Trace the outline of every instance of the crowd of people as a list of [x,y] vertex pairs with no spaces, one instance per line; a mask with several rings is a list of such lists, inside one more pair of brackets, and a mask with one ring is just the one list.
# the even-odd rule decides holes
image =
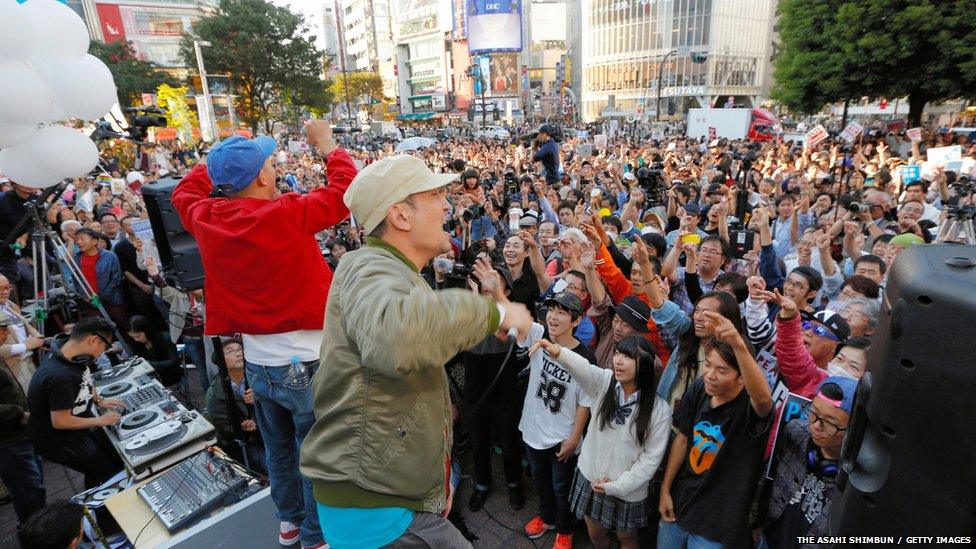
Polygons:
[[[377,527],[345,532],[339,524],[364,524],[348,507],[388,508],[442,514],[464,531],[462,514],[480,512],[493,493],[492,446],[500,448],[508,503],[516,511],[526,506],[524,462],[538,496],[538,514],[521,528],[530,539],[555,531],[554,548],[569,548],[581,522],[595,547],[608,547],[613,536],[626,548],[655,538],[660,547],[794,547],[798,537],[825,534],[837,465],[860,377],[873,366],[868,360],[888,271],[904,249],[941,240],[976,245],[953,222],[971,208],[976,146],[970,136],[924,131],[920,142],[898,133],[874,131],[850,143],[833,137],[811,147],[779,140],[759,143],[674,136],[652,141],[636,131],[593,144],[599,127],[563,139],[563,129],[548,124],[507,141],[476,140],[460,135],[403,156],[392,145],[341,147],[321,125],[308,130],[308,152],[291,152],[284,140],[232,138],[218,147],[146,151],[140,171],[76,179],[46,207],[45,221],[63,240],[77,270],[62,257],[35,258],[26,232],[14,236],[0,263],[0,474],[22,523],[45,505],[39,457],[85,473],[85,486],[96,486],[122,467],[98,427],[119,422],[118,402],[98,397],[89,376],[118,337],[153,366],[164,386],[182,382],[185,361],[196,365],[206,402],[200,403],[226,450],[269,476],[285,545],[352,547],[402,539],[405,530],[449,543],[457,539],[400,511],[367,517]],[[397,378],[436,362],[437,370],[405,385],[435,401],[429,384],[449,379],[450,433],[419,439],[406,435],[415,423],[440,422],[439,410],[369,377],[377,390],[406,407],[399,418],[373,417],[377,438],[387,425],[400,441],[363,440],[367,462],[390,476],[406,475],[442,450],[469,455],[474,487],[465,506],[453,501],[459,460],[448,460],[446,495],[410,483],[344,467],[358,447],[335,426],[364,418],[351,412],[361,383],[352,355],[392,366],[375,375]],[[161,177],[183,177],[172,201],[201,248],[208,281],[204,291],[176,288],[132,226],[148,216],[140,191]],[[42,271],[73,295],[96,294],[111,323],[83,298],[47,317],[40,332],[23,310]],[[444,293],[437,323],[415,325],[432,311],[392,310],[397,289],[418,272],[433,295]],[[38,191],[5,179],[0,197],[0,238],[13,230]],[[223,354],[242,424],[229,425],[224,384],[214,383],[211,352]],[[779,426],[780,411],[789,392],[808,401],[801,418]],[[952,166],[926,158],[927,149],[960,144],[963,158]],[[430,326],[472,323],[464,308],[478,309],[479,329],[448,337]],[[229,335],[220,349],[206,349],[205,333]],[[904,165],[920,165],[919,178],[906,180]],[[379,328],[374,337],[394,348],[356,339]],[[515,303],[535,320],[521,327]],[[417,223],[422,199],[435,211]],[[331,333],[331,315],[341,319],[342,334]],[[242,448],[232,440],[243,431],[248,441]],[[396,203],[380,201],[401,191]]]

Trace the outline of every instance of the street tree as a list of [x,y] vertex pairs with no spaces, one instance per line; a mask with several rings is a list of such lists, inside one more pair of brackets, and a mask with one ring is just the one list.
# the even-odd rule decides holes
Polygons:
[[815,112],[827,103],[868,97],[873,98],[907,96],[909,104],[909,124],[916,126],[920,124],[923,107],[928,103],[960,98],[965,99],[976,97],[976,56],[972,56],[972,44],[976,42],[976,20],[971,15],[971,4],[962,0],[828,0],[820,3],[801,0],[781,0],[779,25],[782,48],[774,62],[776,83],[772,96],[800,112]]
[[130,42],[120,40],[109,44],[97,41],[92,41],[88,52],[105,63],[113,75],[120,102],[123,107],[142,104],[141,93],[154,93],[161,84],[168,83],[177,83],[175,78],[170,77],[153,63],[141,60],[136,55]]
[[282,102],[294,100],[302,103],[296,107],[320,105],[328,99],[321,79],[322,53],[315,46],[302,16],[263,0],[220,0],[217,10],[194,24],[193,33],[184,35],[180,51],[188,66],[196,66],[193,40],[209,41],[212,46],[204,50],[205,64],[208,72],[228,73],[237,96],[236,111],[254,132],[263,121],[265,131],[269,133],[276,119],[280,116]]
[[364,72],[352,72],[345,75],[340,74],[335,76],[331,88],[334,104],[344,104],[347,100],[354,106],[360,104],[363,96],[367,96],[371,100],[385,100],[382,79],[378,74],[362,71]]

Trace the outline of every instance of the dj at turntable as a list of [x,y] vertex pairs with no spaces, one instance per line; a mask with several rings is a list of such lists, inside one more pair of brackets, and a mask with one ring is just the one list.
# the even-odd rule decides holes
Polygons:
[[[113,409],[122,407],[122,401],[100,398],[95,386],[90,367],[96,358],[110,348],[114,330],[110,322],[98,317],[81,319],[72,329],[67,340],[57,352],[50,353],[44,360],[31,381],[28,392],[28,405],[29,409],[28,436],[37,452],[47,460],[64,465],[84,474],[86,487],[90,488],[98,485],[122,469],[122,464],[100,427],[118,424],[121,415]],[[96,417],[94,412],[97,407],[108,411]]]

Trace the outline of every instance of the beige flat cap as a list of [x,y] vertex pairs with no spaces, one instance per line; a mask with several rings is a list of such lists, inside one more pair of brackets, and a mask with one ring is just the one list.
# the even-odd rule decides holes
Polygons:
[[385,219],[389,206],[403,201],[412,195],[440,188],[458,179],[460,174],[438,174],[431,171],[422,159],[407,155],[397,155],[382,159],[367,166],[359,172],[344,195],[344,202],[358,222],[369,234]]

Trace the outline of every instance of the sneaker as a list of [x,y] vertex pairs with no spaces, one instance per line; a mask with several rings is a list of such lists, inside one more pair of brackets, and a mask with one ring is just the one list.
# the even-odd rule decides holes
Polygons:
[[553,549],[571,549],[573,545],[573,534],[557,534],[553,547]]
[[536,539],[543,536],[548,531],[556,529],[554,525],[546,524],[540,517],[536,516],[526,524],[524,531],[527,537],[531,539]]
[[487,490],[482,490],[476,489],[473,490],[468,503],[468,507],[471,512],[479,512],[483,507],[489,493]]
[[308,546],[302,545],[302,549],[330,549],[330,546],[324,541],[312,546]]
[[523,509],[525,504],[525,496],[523,488],[521,485],[508,488],[510,508],[517,511]]
[[295,524],[285,521],[280,521],[279,540],[279,544],[286,546],[292,546],[300,542],[300,528]]

